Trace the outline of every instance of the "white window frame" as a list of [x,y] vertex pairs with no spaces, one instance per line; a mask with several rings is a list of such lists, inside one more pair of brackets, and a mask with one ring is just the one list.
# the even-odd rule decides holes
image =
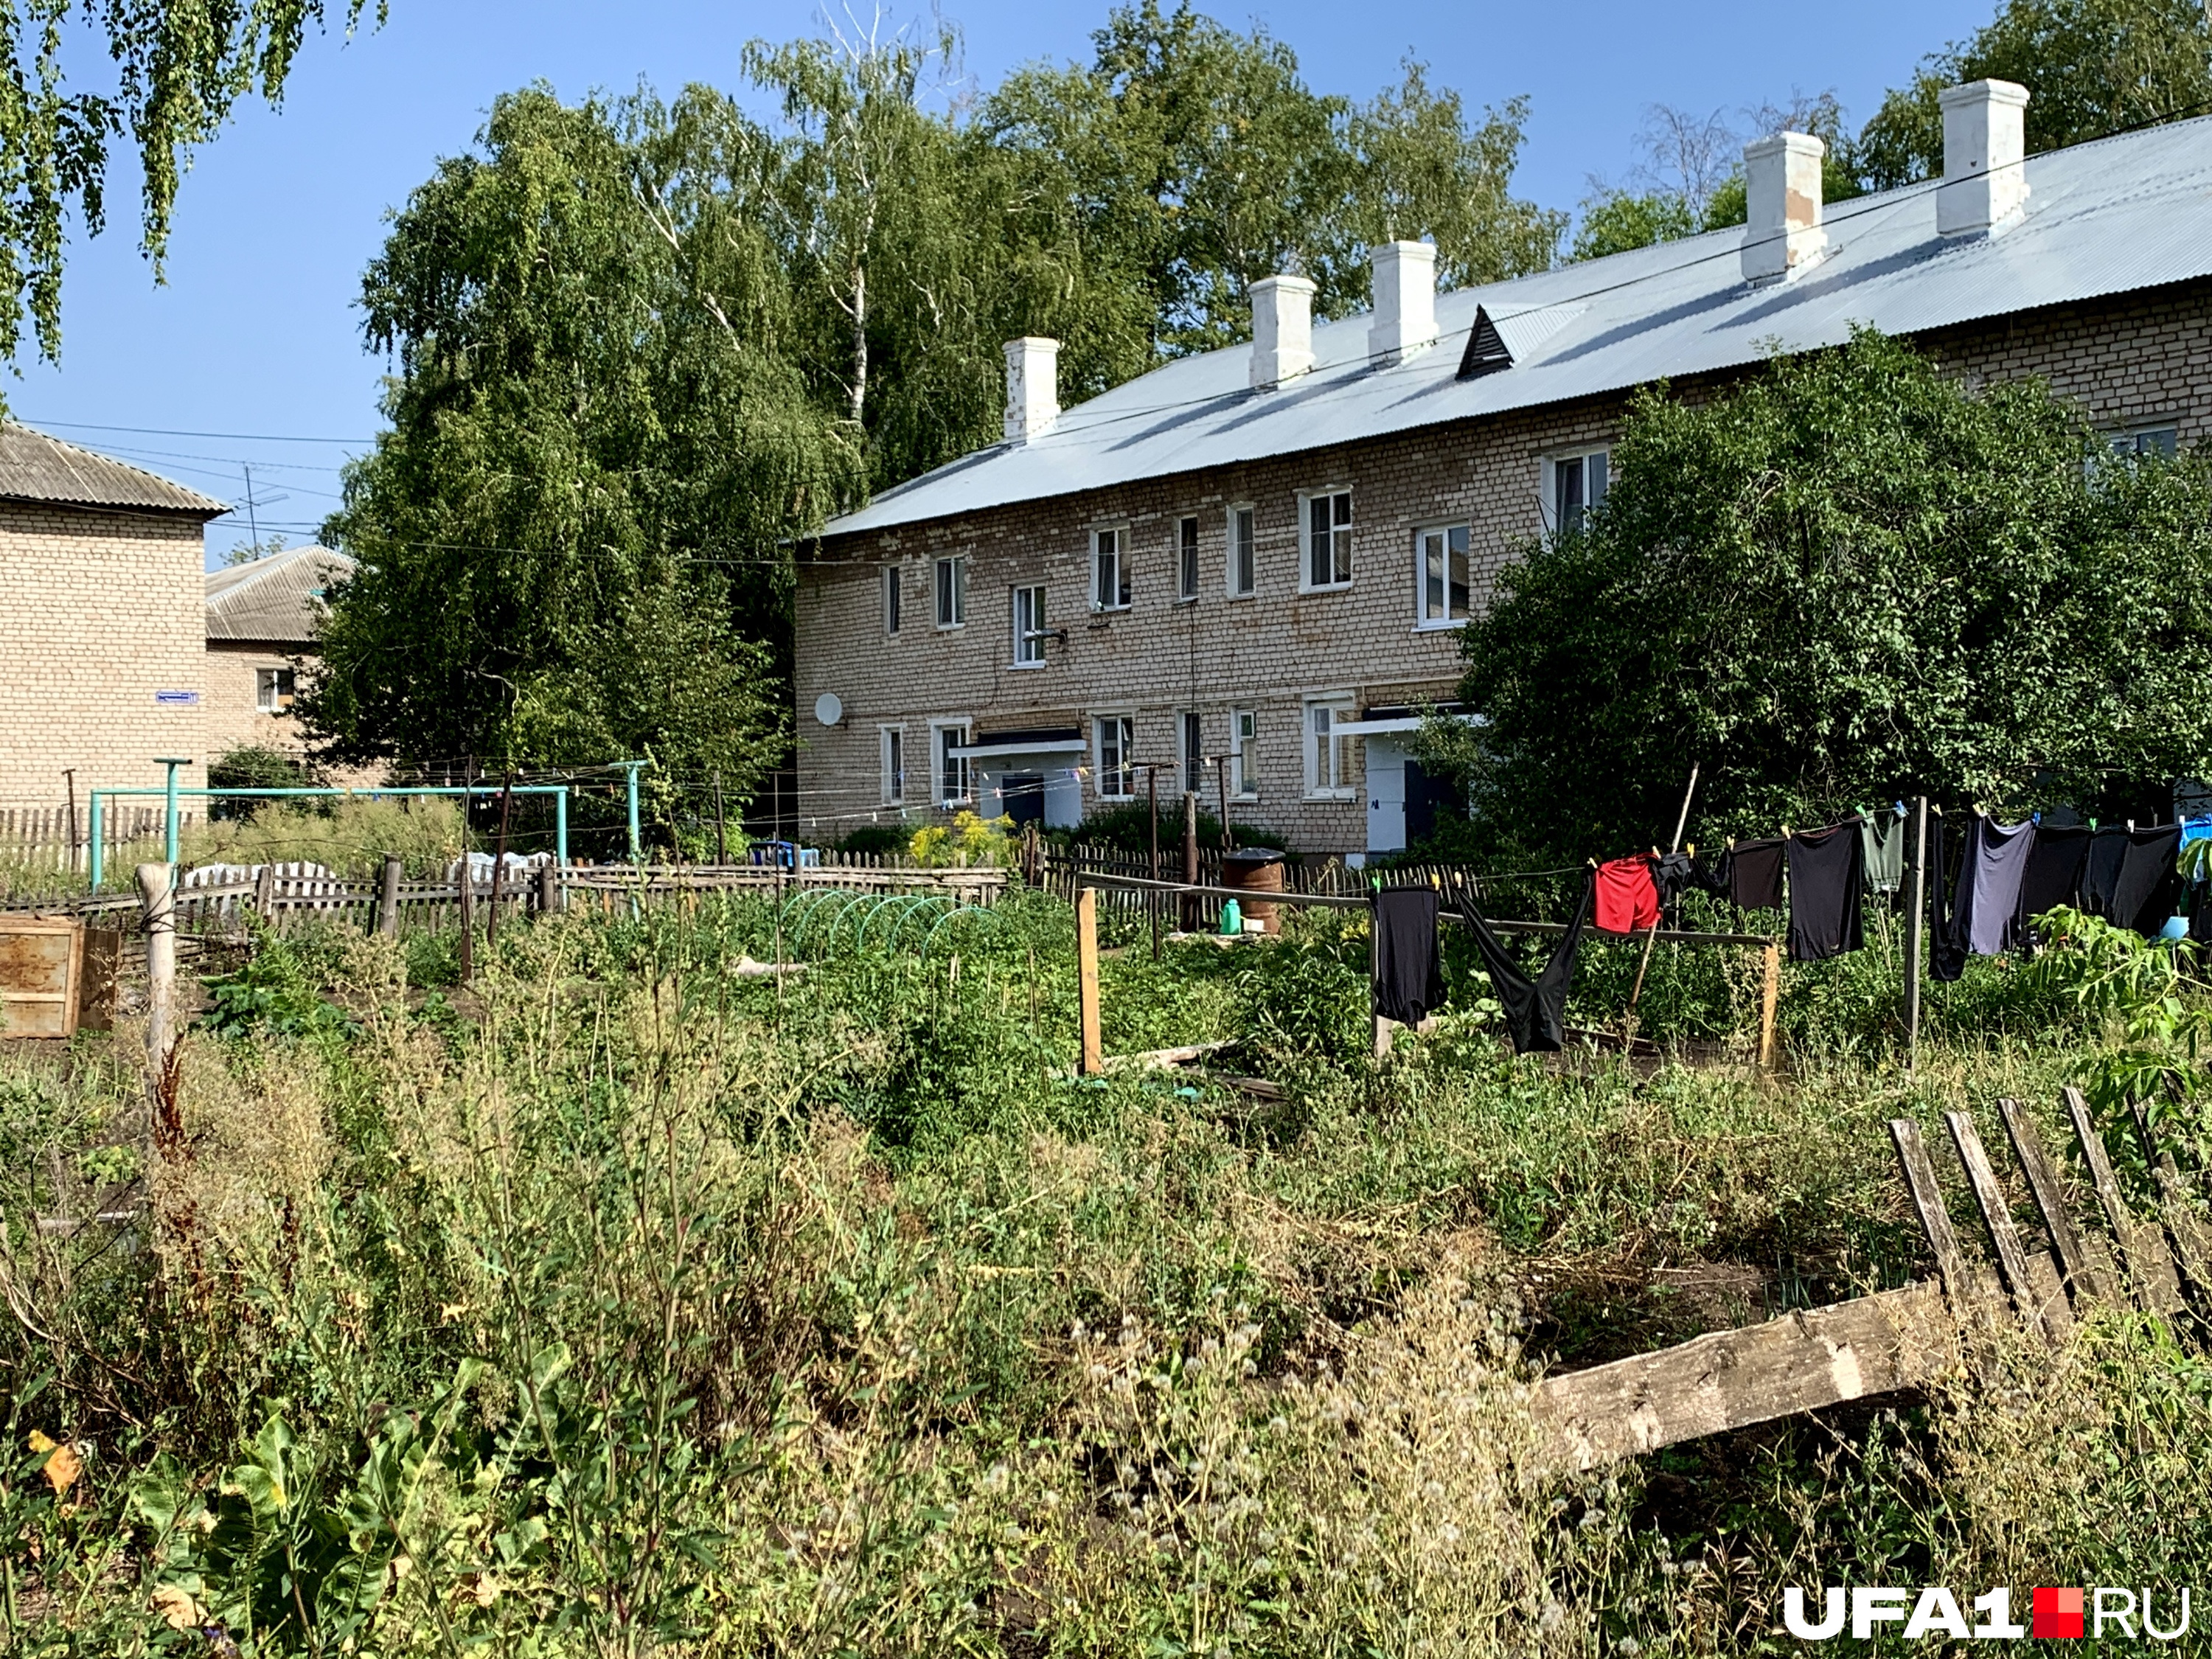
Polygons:
[[1177,565],[1177,604],[1195,603],[1200,596],[1200,519],[1196,515],[1182,515],[1176,520],[1176,548]]
[[[1230,599],[1249,599],[1255,596],[1257,586],[1257,506],[1249,502],[1230,504],[1225,512],[1224,590]],[[1250,556],[1249,581],[1240,586],[1239,556],[1240,550]],[[1250,532],[1240,549],[1239,519],[1243,518]]]
[[[1126,801],[1136,799],[1133,767],[1129,751],[1134,748],[1135,719],[1133,713],[1126,711],[1095,712],[1091,716],[1095,792],[1102,801]],[[1117,761],[1109,764],[1107,736],[1109,722],[1113,725],[1119,752]]]
[[1010,590],[1010,610],[1013,669],[1024,671],[1043,668],[1048,665],[1045,647],[1048,633],[1046,623],[1046,589],[1043,584],[1024,584]]
[[885,637],[896,638],[902,632],[903,599],[902,566],[896,562],[884,567],[882,582],[882,618]]
[[[1471,617],[1474,586],[1472,562],[1472,525],[1464,521],[1423,525],[1414,533],[1415,627],[1419,631],[1446,631],[1463,628]],[[1442,537],[1445,543],[1443,582],[1443,614],[1431,613],[1428,565],[1431,539]],[[1455,533],[1462,539],[1460,552],[1468,605],[1464,612],[1455,617],[1450,614],[1450,538]]]
[[[257,712],[273,714],[288,714],[291,706],[291,698],[296,696],[296,671],[287,666],[258,667],[255,671],[255,706]],[[283,689],[283,682],[286,676],[292,677],[295,689],[289,694]]]
[[905,805],[905,726],[901,723],[879,726],[879,768],[882,805],[900,808]]
[[967,559],[965,555],[943,556],[934,561],[933,584],[933,605],[937,629],[946,632],[966,626]]
[[1232,708],[1230,713],[1231,787],[1233,798],[1244,800],[1256,799],[1260,793],[1258,754],[1258,711],[1249,708]]
[[[972,722],[969,717],[944,717],[930,721],[931,741],[929,759],[932,796],[939,806],[948,810],[974,805],[975,781],[973,763],[965,755],[947,756],[945,747],[946,734],[957,734],[963,744],[971,739]],[[956,785],[958,793],[949,793],[945,787],[950,763],[958,766]]]
[[[1316,800],[1350,800],[1357,798],[1358,791],[1352,782],[1347,745],[1352,739],[1337,734],[1334,728],[1356,718],[1356,700],[1350,693],[1334,693],[1306,697],[1301,708],[1301,726],[1305,797]],[[1325,712],[1328,717],[1329,734],[1322,737],[1316,717]]]
[[1107,613],[1132,608],[1133,588],[1129,562],[1130,533],[1127,524],[1094,526],[1091,533],[1091,552],[1090,590],[1091,607],[1094,612]]
[[[1540,468],[1540,507],[1545,532],[1549,536],[1561,534],[1563,527],[1559,495],[1561,470],[1571,464],[1579,464],[1583,470],[1583,501],[1577,510],[1583,514],[1610,492],[1610,445],[1596,445],[1561,452],[1541,458]],[[1589,464],[1594,459],[1603,470],[1604,480],[1593,500],[1589,487]]]
[[[1206,794],[1204,731],[1204,718],[1201,711],[1185,709],[1176,711],[1176,720],[1178,775],[1182,790],[1198,794],[1202,801]],[[1191,742],[1193,724],[1196,726],[1197,744],[1194,751]]]
[[[1299,565],[1299,592],[1340,592],[1353,586],[1353,539],[1356,520],[1350,487],[1343,484],[1300,492],[1298,496],[1300,557]],[[1332,503],[1328,548],[1330,580],[1314,581],[1316,552],[1312,520],[1313,502],[1325,500]],[[1343,517],[1338,520],[1334,502],[1343,501]]]

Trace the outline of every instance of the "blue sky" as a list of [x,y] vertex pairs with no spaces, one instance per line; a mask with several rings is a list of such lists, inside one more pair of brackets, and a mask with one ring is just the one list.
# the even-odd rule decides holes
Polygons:
[[[111,179],[109,231],[74,247],[66,280],[61,366],[27,365],[7,395],[17,416],[147,465],[226,501],[242,501],[251,465],[260,531],[307,540],[335,499],[342,459],[374,433],[381,362],[362,352],[354,302],[361,271],[380,242],[383,218],[442,156],[467,148],[497,93],[541,79],[565,95],[703,81],[736,90],[743,43],[816,32],[814,0],[731,4],[694,0],[394,0],[382,30],[309,42],[281,113],[254,105],[199,158],[182,189],[165,287],[134,250],[135,168]],[[1392,80],[1409,52],[1476,106],[1524,93],[1534,101],[1517,193],[1571,209],[1594,173],[1620,177],[1635,162],[1635,133],[1650,104],[1727,110],[1833,88],[1856,122],[1928,52],[1970,32],[1995,10],[1992,0],[1868,0],[1851,7],[1737,3],[1666,8],[1614,0],[1507,8],[1435,3],[1369,7],[1316,0],[1208,8],[1226,22],[1261,25],[1295,48],[1308,81],[1322,90],[1364,97]],[[1106,3],[1059,8],[1006,0],[945,0],[945,14],[965,31],[968,72],[986,87],[1024,61],[1083,58]],[[210,561],[247,535],[244,513],[210,526]]]

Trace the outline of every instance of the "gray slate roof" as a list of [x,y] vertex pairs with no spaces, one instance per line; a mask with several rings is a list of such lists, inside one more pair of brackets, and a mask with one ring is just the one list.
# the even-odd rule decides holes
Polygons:
[[[1789,284],[1753,289],[1741,278],[1737,228],[1437,297],[1438,343],[1403,363],[1377,370],[1368,363],[1366,315],[1316,325],[1314,371],[1269,393],[1248,389],[1249,345],[1175,362],[1064,412],[1053,432],[1024,446],[994,445],[894,489],[826,526],[824,535],[866,532],[1589,396],[1761,361],[1775,345],[1794,352],[1843,343],[1856,323],[1901,335],[2212,275],[2212,118],[2199,118],[2029,158],[2027,215],[1991,239],[1945,240],[1936,234],[1935,180],[1828,207],[1826,257]],[[1457,371],[1480,307],[1513,355],[1510,368],[1463,380]]]
[[345,555],[314,544],[289,550],[205,574],[206,636],[210,641],[250,641],[312,649],[319,628],[325,592],[352,574],[356,562]]
[[211,519],[230,511],[228,506],[144,470],[11,422],[0,426],[0,499],[89,507],[124,508]]

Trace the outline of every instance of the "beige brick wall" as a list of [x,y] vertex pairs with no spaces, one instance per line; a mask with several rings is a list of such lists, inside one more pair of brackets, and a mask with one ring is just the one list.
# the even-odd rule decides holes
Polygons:
[[[195,519],[0,502],[0,657],[8,686],[0,699],[0,804],[57,805],[64,799],[64,768],[75,768],[79,802],[94,785],[159,785],[165,775],[155,757],[189,757],[179,783],[204,784],[206,665],[201,526]],[[161,707],[155,694],[164,690],[201,692],[202,706]]]
[[247,643],[211,641],[207,643],[204,703],[204,738],[208,758],[216,758],[232,748],[251,744],[300,753],[304,746],[297,722],[289,713],[262,713],[257,707],[257,671],[294,667],[295,659],[280,652]]
[[[1233,813],[1316,852],[1359,849],[1365,842],[1365,799],[1310,800],[1304,792],[1304,708],[1314,695],[1346,693],[1361,708],[1449,695],[1460,672],[1456,633],[1417,629],[1414,535],[1424,524],[1468,522],[1477,568],[1492,571],[1540,529],[1540,466],[1545,456],[1608,441],[1618,430],[1626,398],[1609,398],[1461,422],[1238,466],[1157,479],[828,543],[801,568],[795,613],[801,834],[825,842],[859,824],[900,816],[881,805],[878,728],[896,722],[905,728],[909,817],[924,817],[931,720],[966,717],[982,731],[1077,724],[1090,739],[1093,714],[1133,714],[1139,760],[1172,763],[1178,711],[1198,708],[1207,752],[1225,751],[1231,709],[1258,712],[1261,792]],[[2172,422],[2185,444],[2212,433],[2212,283],[2197,283],[1933,333],[1920,343],[1972,383],[2040,374],[2111,428]],[[1354,494],[1354,575],[1348,590],[1299,592],[1299,492],[1337,486]],[[1088,608],[1091,529],[1126,523],[1134,577],[1130,610],[1095,617]],[[1068,629],[1042,669],[1013,669],[1010,590],[1037,582],[1047,586],[1048,626]],[[1258,585],[1252,599],[1225,598],[1226,509],[1238,502],[1257,509]],[[930,577],[935,559],[952,554],[969,559],[966,626],[936,629]],[[1188,514],[1200,520],[1200,599],[1176,603],[1177,521]],[[902,633],[887,638],[883,626],[882,568],[900,568],[905,597]],[[844,703],[841,725],[825,730],[812,712],[824,690]],[[1739,375],[1681,381],[1677,392],[1695,398]],[[1084,781],[1085,811],[1099,805],[1094,775]]]

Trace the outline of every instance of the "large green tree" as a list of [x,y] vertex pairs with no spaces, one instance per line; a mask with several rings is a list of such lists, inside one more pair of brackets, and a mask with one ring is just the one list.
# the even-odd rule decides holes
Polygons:
[[1865,332],[1844,349],[1776,362],[1735,391],[1692,404],[1654,388],[1638,398],[1613,454],[1611,492],[1583,527],[1537,544],[1504,572],[1498,601],[1464,633],[1466,705],[1486,718],[1475,793],[1491,838],[1577,855],[1665,838],[1691,762],[1701,764],[1698,820],[1707,833],[1771,833],[1922,790],[1945,804],[2009,805],[2093,796],[2108,775],[2135,780],[2199,771],[2212,757],[2212,470],[2201,457],[2117,461],[2074,409],[2030,382],[1971,392],[1900,343]]
[[[0,0],[0,55],[9,70],[0,104],[0,359],[15,360],[27,319],[41,357],[58,360],[61,341],[61,297],[68,216],[74,211],[92,235],[105,228],[106,173],[112,142],[128,137],[142,177],[141,246],[160,273],[180,180],[194,149],[215,138],[240,100],[257,93],[277,105],[308,26],[325,23],[326,0],[83,0],[82,22],[71,23],[71,0]],[[87,46],[104,47],[112,85],[101,91],[72,89],[70,69]],[[368,9],[368,0],[344,0],[343,25],[349,33]],[[377,0],[375,19],[384,20],[386,0]]]
[[305,714],[337,758],[580,763],[650,752],[672,776],[702,781],[718,769],[739,791],[777,750],[776,641],[788,593],[787,534],[852,496],[860,458],[842,425],[822,416],[789,354],[796,307],[755,198],[763,188],[765,139],[719,99],[566,106],[542,89],[499,99],[476,153],[446,161],[402,210],[363,286],[369,343],[398,360],[377,448],[348,471],[344,504],[325,531],[362,564],[334,599]]
[[1942,173],[1942,125],[1938,95],[1944,87],[1989,77],[2017,82],[2031,91],[2025,118],[2028,148],[2033,153],[2078,143],[2134,128],[2212,112],[2212,16],[2198,0],[2009,0],[1992,21],[1970,38],[1929,56],[1907,86],[1890,92],[1853,147],[1853,165],[1870,186],[1882,189]]

